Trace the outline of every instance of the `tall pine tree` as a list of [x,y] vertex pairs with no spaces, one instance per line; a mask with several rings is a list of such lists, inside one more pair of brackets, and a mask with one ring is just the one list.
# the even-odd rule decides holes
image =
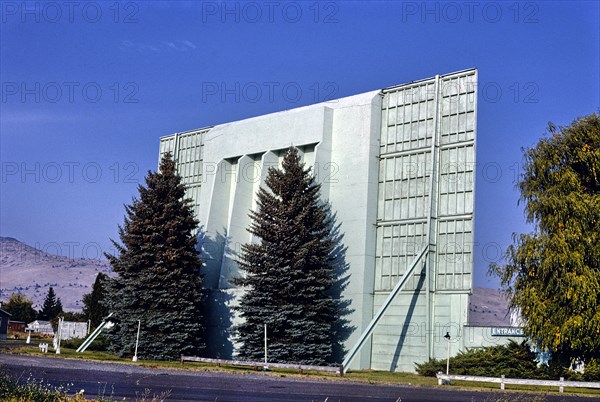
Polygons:
[[316,183],[309,169],[305,169],[295,148],[291,148],[284,157],[281,169],[270,168],[266,180],[267,189],[261,187],[257,194],[257,210],[250,213],[251,223],[248,231],[258,238],[259,242],[242,245],[239,263],[246,275],[234,282],[246,289],[237,309],[244,320],[237,328],[239,339],[242,344],[238,354],[245,359],[261,359],[264,353],[264,323],[268,326],[268,340],[269,360],[276,362],[293,362],[309,364],[325,364],[332,361],[337,341],[337,328],[341,319],[340,304],[332,296],[337,279],[334,260],[335,245],[330,231],[333,226],[329,208],[320,201],[320,185]]
[[106,254],[118,277],[109,280],[109,295],[106,300],[117,326],[107,334],[111,342],[110,350],[120,355],[133,355],[139,319],[141,323],[138,355],[148,359],[176,359],[180,354],[197,355],[202,347],[200,340],[203,332],[201,309],[202,300],[200,268],[202,263],[196,248],[195,230],[200,223],[194,218],[190,200],[185,198],[185,188],[176,172],[174,161],[169,153],[161,161],[158,173],[149,172],[145,180],[146,186],[139,185],[139,199],[134,199],[132,204],[126,207],[125,225],[118,227],[122,244],[112,241],[118,252],[118,256]]
[[53,319],[63,312],[62,302],[61,302],[60,298],[57,298],[53,287],[50,287],[45,298],[42,308],[39,312],[38,319],[43,320],[49,321]]

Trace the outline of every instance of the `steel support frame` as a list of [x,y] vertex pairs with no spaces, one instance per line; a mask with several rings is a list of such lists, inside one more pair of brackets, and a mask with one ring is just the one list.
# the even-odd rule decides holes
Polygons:
[[437,200],[439,181],[439,175],[440,121],[439,116],[440,110],[439,106],[440,96],[440,75],[435,75],[434,104],[435,105],[431,149],[430,184],[429,189],[429,213],[427,217],[427,239],[426,244],[407,269],[402,277],[392,290],[380,308],[376,313],[353,347],[348,353],[342,364],[344,374],[347,372],[351,363],[364,344],[370,337],[381,319],[388,309],[394,299],[406,284],[416,268],[427,253],[427,259],[425,263],[426,294],[426,329],[427,355],[428,359],[432,357],[433,345],[433,299],[435,295],[435,285],[438,205]]
[[430,247],[426,244],[413,261],[410,267],[406,271],[402,277],[392,290],[365,330],[361,335],[357,342],[347,355],[342,364],[344,374],[346,373],[351,363],[366,341],[372,334],[373,331],[385,313],[395,297],[408,281],[408,280],[413,273],[415,269],[423,259]]

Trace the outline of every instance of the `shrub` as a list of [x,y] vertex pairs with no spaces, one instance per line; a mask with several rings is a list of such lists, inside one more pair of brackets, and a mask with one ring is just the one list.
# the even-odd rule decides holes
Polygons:
[[592,359],[587,363],[585,367],[585,371],[583,375],[584,380],[587,381],[600,381],[600,362],[596,359]]
[[[518,343],[511,340],[508,345],[500,345],[468,350],[450,358],[450,369],[452,374],[465,375],[499,377],[503,375],[510,378],[545,379],[557,380],[561,377],[568,381],[600,381],[600,362],[592,358],[586,365],[584,374],[569,370],[562,361],[550,360],[548,365],[538,365],[536,361],[536,354],[531,351],[529,346],[525,341]],[[432,359],[427,362],[420,364],[416,364],[416,370],[420,375],[429,376],[435,376],[437,372],[446,372],[446,359]]]
[[[86,350],[95,351],[107,351],[110,344],[109,340],[105,337],[103,335],[99,335],[88,347]],[[74,339],[61,340],[61,347],[73,349],[77,349],[83,343],[85,339],[81,338],[72,338]]]
[[[511,341],[506,345],[501,345],[475,349],[470,349],[464,352],[460,352],[457,356],[450,358],[450,362],[451,372],[454,374],[498,377],[502,375],[513,378],[533,378],[537,368],[537,364],[535,360],[535,355],[530,349],[526,342],[519,343]],[[446,359],[436,360],[432,359],[427,362],[420,364],[416,364],[416,369],[419,374],[426,376],[435,376],[438,371],[445,372],[446,366]]]

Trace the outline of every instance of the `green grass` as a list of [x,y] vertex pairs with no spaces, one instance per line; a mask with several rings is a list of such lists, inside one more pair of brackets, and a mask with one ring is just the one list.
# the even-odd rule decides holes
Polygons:
[[[353,381],[374,384],[403,384],[415,386],[437,386],[437,378],[422,376],[415,373],[410,373],[368,370],[349,371],[344,377],[340,377],[334,373],[310,371],[301,373],[297,370],[289,369],[271,369],[265,372],[261,368],[257,370],[252,367],[222,365],[218,366],[209,363],[187,362],[183,365],[178,361],[164,361],[142,360],[133,363],[130,358],[122,358],[105,352],[93,351],[86,351],[82,353],[78,353],[73,349],[61,347],[61,354],[57,355],[52,351],[41,353],[36,345],[10,349],[10,353],[61,358],[130,364],[150,368],[164,368],[182,370],[221,372],[240,374],[253,374],[260,373],[273,376],[295,378],[308,378],[332,381]],[[459,389],[495,391],[500,391],[499,384],[460,381],[455,381],[449,386],[455,389]],[[558,394],[558,387],[541,387],[506,384],[506,392],[516,391],[523,392]],[[571,388],[565,387],[565,395],[600,396],[600,390],[593,389]]]
[[39,356],[76,359],[81,360],[91,360],[109,362],[121,362],[125,363],[127,360],[106,352],[88,351],[82,353],[78,353],[73,349],[61,347],[61,354],[56,354],[52,348],[51,342],[49,342],[50,346],[48,353],[41,353],[38,346],[27,346],[10,349],[8,353]]
[[356,371],[349,371],[344,378],[354,381],[358,381],[372,383],[396,383],[419,386],[437,386],[437,380],[436,378],[421,376],[414,373],[367,370],[360,370]]

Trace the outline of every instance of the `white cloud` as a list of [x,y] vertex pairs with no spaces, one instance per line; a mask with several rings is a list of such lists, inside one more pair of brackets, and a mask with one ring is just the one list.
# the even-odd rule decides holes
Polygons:
[[119,44],[119,49],[123,51],[152,52],[171,51],[184,52],[197,50],[197,46],[192,42],[188,40],[164,41],[152,44],[144,43],[138,43],[128,40],[124,40]]

